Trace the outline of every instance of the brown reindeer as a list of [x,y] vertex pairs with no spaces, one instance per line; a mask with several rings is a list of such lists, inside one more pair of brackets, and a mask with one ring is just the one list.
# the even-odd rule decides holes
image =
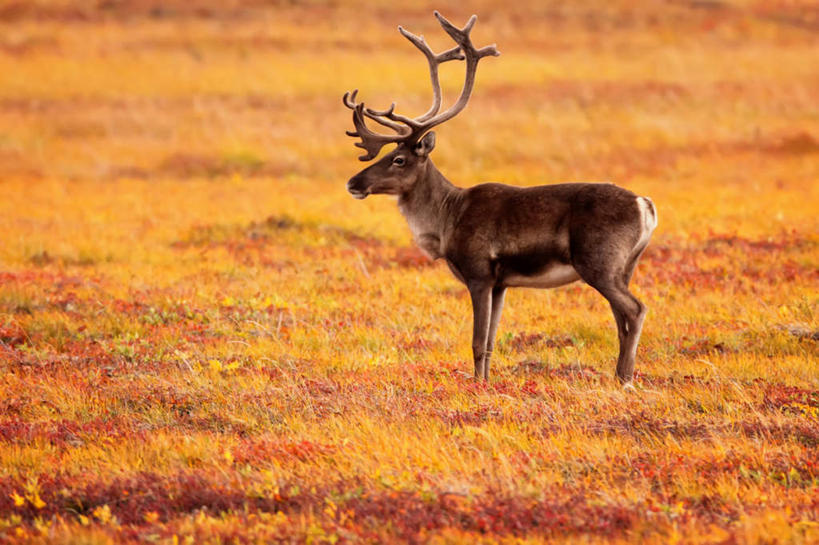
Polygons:
[[[658,221],[652,201],[611,184],[577,183],[524,187],[487,183],[468,188],[455,187],[437,170],[429,156],[435,145],[435,133],[429,130],[453,117],[465,108],[473,89],[478,62],[482,57],[500,55],[494,44],[476,50],[469,36],[477,17],[473,15],[461,30],[437,13],[433,13],[456,46],[440,54],[433,53],[423,38],[398,28],[428,59],[434,99],[430,110],[414,119],[395,113],[395,103],[381,112],[356,102],[357,90],[344,95],[344,104],[353,111],[354,131],[347,134],[362,139],[355,145],[366,150],[363,161],[373,160],[385,144],[396,143],[398,147],[350,179],[346,188],[358,200],[373,194],[394,194],[419,247],[433,259],[443,258],[455,276],[467,286],[473,307],[473,335],[474,377],[488,379],[493,345],[507,287],[553,288],[581,279],[601,293],[610,303],[617,326],[620,347],[616,375],[625,384],[632,380],[636,351],[647,308],[628,290],[628,283]],[[449,60],[466,60],[465,84],[456,103],[441,113],[441,90],[438,77],[438,65]],[[366,118],[392,130],[395,134],[373,132],[365,122]]]

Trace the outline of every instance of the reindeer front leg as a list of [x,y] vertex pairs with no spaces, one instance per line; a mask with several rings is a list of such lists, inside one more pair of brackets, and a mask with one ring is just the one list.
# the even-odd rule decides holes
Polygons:
[[485,358],[487,354],[487,342],[489,333],[490,317],[492,306],[492,288],[491,284],[474,282],[468,284],[468,288],[471,298],[473,310],[473,337],[472,346],[474,362],[474,373],[475,379],[487,378],[487,373],[485,367]]
[[491,361],[496,337],[497,330],[503,307],[505,293],[506,287],[493,287],[491,294],[491,312],[486,351],[484,359],[484,378],[488,380],[490,372]]

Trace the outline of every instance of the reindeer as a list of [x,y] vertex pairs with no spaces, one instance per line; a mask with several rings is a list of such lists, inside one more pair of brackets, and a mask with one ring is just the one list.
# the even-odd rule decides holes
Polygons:
[[[647,308],[627,289],[634,269],[657,224],[657,213],[651,200],[609,183],[569,183],[520,188],[493,182],[462,189],[449,182],[429,159],[437,138],[430,129],[454,117],[466,107],[474,86],[477,64],[483,57],[500,55],[494,44],[476,50],[469,35],[477,19],[474,14],[462,29],[454,26],[436,11],[434,15],[457,46],[436,55],[423,39],[398,26],[398,30],[427,57],[433,92],[433,104],[427,112],[413,119],[395,112],[395,103],[381,112],[356,101],[357,91],[345,93],[343,103],[352,110],[355,130],[346,133],[361,140],[354,144],[367,152],[358,159],[366,162],[375,158],[384,145],[396,143],[395,149],[348,180],[347,191],[358,200],[373,194],[397,195],[399,209],[406,219],[418,246],[432,259],[443,258],[456,278],[467,285],[474,315],[472,345],[475,379],[489,379],[490,362],[507,287],[554,288],[582,279],[609,301],[617,327],[620,348],[615,375],[625,386],[631,383],[638,343]],[[442,97],[438,74],[439,64],[454,60],[465,60],[465,80],[459,99],[448,109],[440,113]],[[389,135],[371,130],[364,120],[368,119],[395,132]]]

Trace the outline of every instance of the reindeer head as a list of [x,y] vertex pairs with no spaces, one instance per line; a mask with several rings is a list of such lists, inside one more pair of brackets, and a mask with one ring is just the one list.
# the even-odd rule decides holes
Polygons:
[[[353,123],[356,131],[347,131],[348,135],[362,139],[354,144],[368,152],[358,158],[363,161],[373,160],[385,144],[398,143],[397,148],[374,164],[352,177],[347,184],[348,191],[356,198],[361,199],[375,193],[399,195],[409,191],[425,170],[429,154],[435,146],[435,135],[430,129],[452,118],[465,108],[472,92],[478,61],[483,57],[500,55],[494,44],[475,50],[469,35],[477,19],[474,14],[462,29],[455,27],[435,10],[434,14],[447,34],[456,42],[456,46],[440,54],[433,53],[422,36],[417,36],[399,27],[399,32],[415,45],[427,58],[433,90],[433,104],[427,112],[417,118],[411,118],[395,113],[395,103],[383,111],[374,110],[356,102],[357,90],[344,94],[343,103],[353,111]],[[448,60],[466,60],[466,76],[460,96],[453,106],[441,113],[441,90],[438,74],[438,65]],[[396,134],[383,134],[374,132],[366,126],[365,117],[392,130]]]

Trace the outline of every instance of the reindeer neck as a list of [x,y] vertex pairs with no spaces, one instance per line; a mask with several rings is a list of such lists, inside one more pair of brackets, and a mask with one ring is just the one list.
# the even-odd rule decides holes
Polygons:
[[442,251],[441,244],[448,221],[460,197],[462,189],[455,186],[445,178],[429,159],[424,170],[410,191],[399,196],[398,204],[401,212],[407,220],[417,244],[429,255],[434,258],[441,257]]

